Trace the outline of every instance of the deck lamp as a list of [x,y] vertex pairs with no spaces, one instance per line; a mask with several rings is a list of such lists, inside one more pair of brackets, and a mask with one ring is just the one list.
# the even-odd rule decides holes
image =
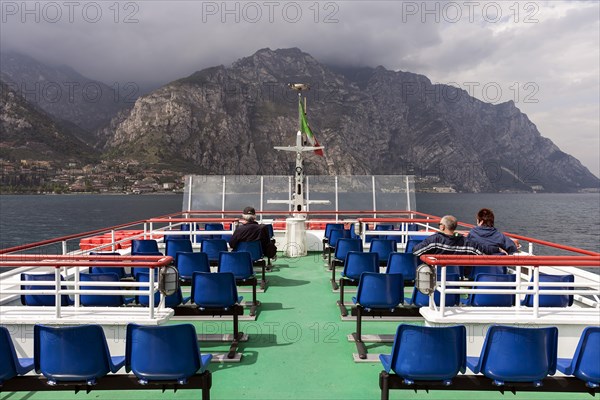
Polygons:
[[435,268],[427,264],[421,264],[416,270],[416,275],[415,286],[419,292],[423,294],[428,295],[432,294],[435,290],[436,284],[436,277]]
[[165,266],[160,269],[159,276],[158,289],[163,295],[168,296],[175,294],[179,288],[179,274],[176,268],[172,266]]

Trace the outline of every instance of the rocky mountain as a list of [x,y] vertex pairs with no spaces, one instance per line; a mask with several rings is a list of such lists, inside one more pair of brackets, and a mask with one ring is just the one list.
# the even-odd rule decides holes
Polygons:
[[219,66],[199,71],[188,77],[170,83],[148,95],[139,98],[128,115],[122,115],[104,135],[113,136],[107,142],[107,149],[113,157],[130,157],[149,163],[162,163],[181,168],[190,173],[217,174],[289,174],[291,161],[288,153],[275,151],[272,146],[293,144],[297,127],[297,95],[286,87],[289,82],[309,83],[313,89],[308,92],[308,118],[321,144],[325,146],[325,157],[311,156],[307,163],[307,172],[314,174],[394,174],[413,173],[421,177],[435,177],[458,190],[476,192],[510,190],[576,191],[582,188],[600,186],[599,180],[576,159],[562,151],[548,139],[541,136],[535,125],[511,102],[494,105],[477,100],[464,91],[450,86],[432,84],[427,77],[407,72],[395,72],[382,68],[343,68],[327,67],[299,49],[261,50],[249,57],[241,59],[229,67]]
[[0,54],[0,68],[2,81],[32,104],[37,106],[51,116],[58,124],[75,133],[83,140],[92,144],[96,139],[94,132],[98,129],[108,124],[113,117],[124,107],[131,105],[134,99],[129,99],[122,97],[122,90],[117,86],[112,87],[98,81],[86,77],[67,66],[51,66],[38,61],[28,56],[14,52],[8,52]]
[[22,96],[0,81],[0,157],[9,160],[29,160],[59,162],[63,161],[92,162],[98,160],[98,152],[75,136],[66,126],[60,126],[47,114],[26,101]]

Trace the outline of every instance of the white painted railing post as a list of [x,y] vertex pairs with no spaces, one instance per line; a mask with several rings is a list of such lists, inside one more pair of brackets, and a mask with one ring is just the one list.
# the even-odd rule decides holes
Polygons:
[[58,319],[62,318],[61,317],[61,292],[60,294],[61,286],[61,278],[60,269],[59,267],[55,267],[55,317]]

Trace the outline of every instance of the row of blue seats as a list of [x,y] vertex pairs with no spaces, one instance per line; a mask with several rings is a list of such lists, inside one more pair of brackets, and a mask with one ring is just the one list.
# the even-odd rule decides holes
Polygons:
[[195,327],[190,324],[155,326],[147,326],[127,324],[125,356],[114,356],[110,354],[103,329],[98,325],[87,325],[60,327],[34,325],[34,351],[33,358],[18,358],[7,328],[0,326],[0,389],[4,383],[17,376],[24,375],[33,370],[47,378],[49,384],[53,385],[69,382],[79,382],[86,385],[94,385],[107,374],[118,372],[124,365],[127,372],[133,372],[141,384],[145,385],[152,381],[174,381],[183,386],[191,376],[204,373],[213,355],[200,353]]
[[[139,239],[137,240],[132,240],[131,255],[164,255],[159,251],[158,242],[153,239]],[[224,251],[228,251],[228,245],[226,240],[222,239],[205,239],[201,241],[201,251],[207,254],[210,261],[217,261],[219,253]],[[165,255],[171,256],[175,261],[179,252],[193,252],[193,246],[189,239],[184,237],[176,240],[172,239],[165,241]],[[250,252],[254,261],[262,259],[264,255],[260,241],[253,241],[249,242],[240,242],[235,251],[245,251]]]
[[402,324],[398,326],[391,354],[380,355],[380,360],[386,373],[392,371],[409,385],[419,381],[441,381],[446,385],[450,385],[454,377],[468,368],[475,374],[482,374],[493,381],[494,385],[501,386],[508,382],[529,382],[541,387],[543,379],[550,375],[554,375],[557,369],[564,374],[574,376],[585,382],[589,388],[598,388],[600,381],[600,326],[589,326],[584,329],[572,358],[557,358],[558,332],[557,327],[539,328],[524,328],[512,326],[493,325],[489,328],[479,357],[466,357],[466,330],[464,326],[439,327],[428,327]]
[[[200,270],[204,267],[195,265],[203,262],[203,260],[186,257],[180,262],[180,254],[186,253],[193,253],[192,243],[189,239],[185,238],[177,240],[166,240],[165,250],[165,254],[172,257],[179,270],[180,276],[185,281],[190,279],[193,271]],[[266,285],[266,275],[267,263],[264,258],[263,250],[260,241],[250,241],[246,242],[240,242],[236,247],[235,252],[249,252],[254,267],[261,267],[261,278],[260,285],[263,290]],[[221,252],[228,252],[228,243],[223,239],[207,239],[201,241],[201,252],[207,255],[210,266],[218,266]],[[144,240],[132,240],[132,244],[131,255],[164,255],[159,251],[157,241],[150,239]]]
[[[181,288],[174,294],[166,297],[166,307],[175,307],[190,300],[200,308],[217,307],[227,308],[240,303],[242,298],[237,295],[237,284],[251,283],[254,276],[254,286],[256,286],[256,280],[248,253],[241,252],[239,253],[223,253],[223,259],[228,258],[231,262],[222,261],[221,271],[213,274],[209,270],[201,272],[194,272],[192,276],[191,297],[183,298]],[[23,284],[21,288],[30,292],[21,296],[22,304],[30,306],[55,306],[55,295],[35,295],[34,290],[52,289],[54,286],[36,286]],[[119,306],[127,303],[126,299],[119,295],[80,295],[80,304],[86,306]],[[81,282],[96,281],[107,281],[118,282],[118,276],[114,273],[101,273],[97,274],[80,274]],[[20,275],[22,281],[54,281],[54,274],[24,274]],[[241,279],[237,274],[239,265],[245,265],[247,277]],[[149,273],[137,273],[137,281],[149,282]],[[66,306],[73,304],[68,295],[61,295],[61,305]],[[138,303],[147,306],[149,302],[148,296],[137,296]],[[82,284],[81,289],[88,290],[99,290],[107,288],[96,286],[86,286]],[[159,304],[160,294],[155,292],[154,305]],[[255,292],[253,302],[256,303]],[[246,262],[240,262],[243,258]]]

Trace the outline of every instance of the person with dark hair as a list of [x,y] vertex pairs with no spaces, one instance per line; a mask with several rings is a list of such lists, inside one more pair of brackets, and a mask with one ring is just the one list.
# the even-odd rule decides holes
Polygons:
[[[494,225],[495,216],[492,210],[487,208],[482,208],[477,213],[476,218],[477,226],[471,229],[467,237],[472,241],[483,245],[492,246],[496,246],[504,250],[507,254],[512,254],[518,251],[517,247],[513,241],[495,228]],[[488,253],[486,254],[493,254],[498,252]]]
[[256,241],[256,240],[260,241],[264,255],[275,261],[277,249],[273,240],[270,239],[270,235],[267,226],[256,223],[256,212],[253,207],[247,206],[243,211],[240,223],[235,230],[229,241],[229,245],[234,251],[240,242]]
[[494,253],[500,251],[498,246],[490,245],[484,245],[474,242],[455,232],[457,225],[457,219],[451,215],[446,215],[440,219],[439,228],[440,231],[430,236],[418,244],[413,247],[413,255],[418,256],[425,254],[445,254],[468,255],[481,255],[490,252]]

